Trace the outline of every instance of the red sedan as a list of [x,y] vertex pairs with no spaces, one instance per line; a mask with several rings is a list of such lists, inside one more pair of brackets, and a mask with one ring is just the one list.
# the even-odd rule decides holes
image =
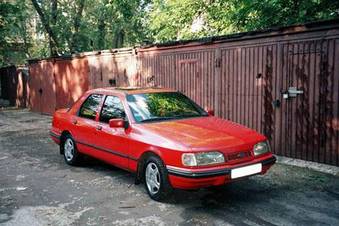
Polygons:
[[170,193],[173,188],[186,189],[195,189],[205,187],[222,185],[231,181],[257,174],[264,174],[275,163],[276,159],[272,154],[266,137],[250,129],[236,123],[218,118],[213,116],[212,112],[207,112],[187,97],[179,92],[167,89],[153,88],[148,89],[134,88],[101,88],[88,91],[69,109],[62,109],[55,112],[50,133],[53,140],[60,145],[60,153],[64,155],[66,163],[72,165],[78,164],[84,154],[103,160],[108,163],[135,173],[137,182],[144,181],[146,189],[151,198],[155,200],[162,200]]

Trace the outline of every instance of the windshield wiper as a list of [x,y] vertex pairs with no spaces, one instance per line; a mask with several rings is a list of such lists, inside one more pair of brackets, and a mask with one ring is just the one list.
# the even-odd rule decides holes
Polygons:
[[178,117],[154,117],[156,118],[151,118],[142,120],[139,122],[146,122],[159,121],[166,120],[175,119]]
[[175,117],[178,118],[185,118],[196,117],[200,117],[204,115],[200,114],[192,114],[190,115],[182,115]]
[[201,115],[194,114],[190,115],[180,115],[168,117],[156,117],[142,120],[139,122],[144,122],[161,121],[166,120],[177,119],[181,119],[194,117],[198,117],[209,116],[207,115]]

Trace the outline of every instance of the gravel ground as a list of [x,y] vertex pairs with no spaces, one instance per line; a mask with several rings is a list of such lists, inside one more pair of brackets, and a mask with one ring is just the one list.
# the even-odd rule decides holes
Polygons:
[[198,191],[176,191],[173,197],[166,202],[161,203],[153,201],[148,197],[143,185],[134,185],[134,176],[127,172],[93,159],[87,159],[81,167],[71,167],[65,164],[63,158],[58,152],[58,146],[51,141],[48,134],[51,118],[24,110],[2,110],[0,114],[0,225],[158,225],[339,225],[339,177],[314,171],[304,168],[279,164],[274,165],[269,173],[263,176],[256,176],[246,180],[234,183],[218,189],[202,189]]

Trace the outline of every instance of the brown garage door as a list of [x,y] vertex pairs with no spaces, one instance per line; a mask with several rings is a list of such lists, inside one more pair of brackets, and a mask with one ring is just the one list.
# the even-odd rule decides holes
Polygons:
[[44,60],[30,65],[30,75],[29,79],[30,89],[30,102],[29,100],[31,110],[35,112],[51,114],[55,111],[56,102],[55,97],[55,88],[54,79],[53,66],[53,62]]

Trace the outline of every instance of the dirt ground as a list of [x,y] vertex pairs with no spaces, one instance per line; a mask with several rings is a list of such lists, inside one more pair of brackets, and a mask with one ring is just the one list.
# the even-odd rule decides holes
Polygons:
[[276,164],[267,175],[253,177],[247,180],[237,182],[216,190],[206,189],[192,192],[184,191],[176,191],[173,198],[164,203],[155,202],[148,197],[143,184],[135,185],[133,175],[127,172],[89,158],[81,167],[71,167],[65,164],[63,158],[59,153],[58,146],[51,141],[48,134],[51,118],[24,110],[6,110],[0,112],[0,225],[158,225],[339,225],[339,177],[326,174],[299,167]]

